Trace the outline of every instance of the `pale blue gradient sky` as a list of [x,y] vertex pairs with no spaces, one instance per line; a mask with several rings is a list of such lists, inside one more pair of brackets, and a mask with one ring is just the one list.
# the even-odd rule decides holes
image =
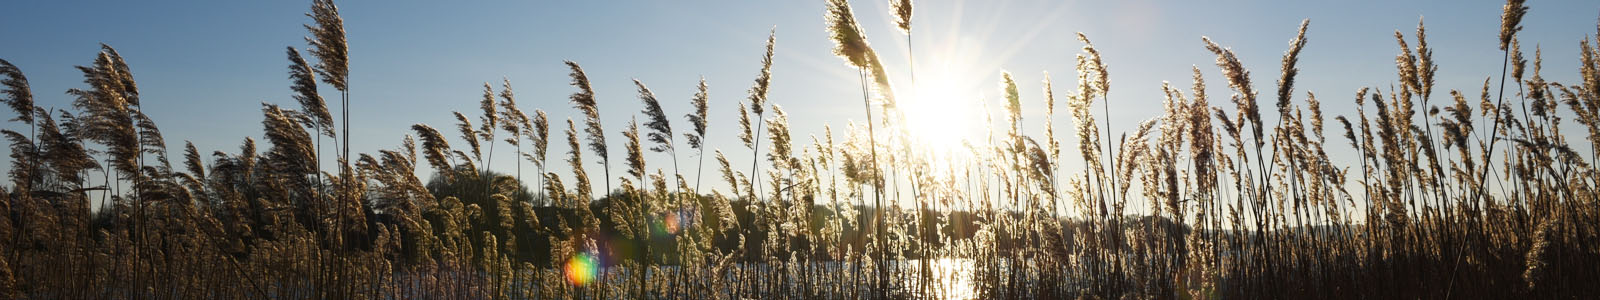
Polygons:
[[[412,123],[426,123],[443,130],[452,128],[451,109],[475,116],[482,83],[510,78],[524,110],[545,109],[552,118],[551,171],[567,176],[561,120],[578,116],[565,99],[572,91],[562,59],[580,62],[593,80],[614,158],[621,162],[622,130],[641,107],[629,79],[638,78],[653,88],[680,132],[689,128],[682,120],[696,80],[703,75],[711,85],[710,149],[722,148],[733,162],[748,162],[751,154],[737,141],[734,103],[743,98],[757,72],[765,34],[776,27],[777,45],[770,100],[789,111],[797,143],[805,144],[828,123],[840,132],[846,121],[864,119],[855,72],[833,56],[823,27],[823,1],[346,1],[339,1],[350,43],[353,152],[397,147]],[[1301,56],[1297,102],[1309,91],[1317,92],[1329,117],[1353,113],[1352,94],[1361,86],[1387,87],[1394,83],[1395,29],[1412,35],[1419,16],[1427,16],[1429,42],[1440,66],[1434,100],[1444,102],[1452,88],[1475,94],[1486,76],[1499,75],[1500,57],[1497,41],[1500,1],[918,1],[914,32],[918,79],[939,78],[965,99],[995,98],[1001,69],[1013,72],[1022,90],[1030,135],[1042,136],[1042,71],[1053,71],[1058,93],[1066,94],[1074,84],[1075,32],[1085,32],[1103,53],[1112,77],[1111,125],[1120,132],[1160,113],[1162,81],[1188,87],[1191,66],[1199,66],[1209,80],[1212,103],[1231,111],[1226,84],[1199,38],[1204,35],[1239,52],[1266,100],[1274,93],[1279,60],[1301,19],[1310,18],[1309,43]],[[260,101],[292,106],[283,47],[303,48],[309,1],[21,1],[0,10],[0,57],[17,64],[29,77],[40,107],[67,108],[71,99],[61,91],[81,86],[81,75],[71,67],[90,63],[101,42],[115,46],[127,59],[139,83],[145,111],[159,124],[175,155],[187,139],[206,153],[216,150],[235,152],[244,136],[261,137]],[[1522,40],[1530,55],[1534,45],[1544,45],[1546,79],[1574,82],[1578,41],[1595,33],[1600,4],[1590,1],[1532,1]],[[853,2],[865,31],[902,88],[909,85],[904,37],[892,28],[883,1]],[[1064,149],[1074,149],[1070,122],[1063,104],[1054,121]],[[508,145],[500,145],[493,169],[509,172],[514,168]],[[652,154],[649,168],[670,168],[668,157]],[[1336,159],[1349,157],[1343,142],[1329,142]],[[713,166],[707,168],[707,186],[723,188]],[[600,166],[591,164],[588,172],[599,182]],[[1343,133],[1330,127],[1330,140]],[[1082,164],[1068,159],[1069,171]],[[4,128],[27,128],[9,122]],[[693,179],[693,167],[682,172]],[[623,173],[619,162],[612,175]]]

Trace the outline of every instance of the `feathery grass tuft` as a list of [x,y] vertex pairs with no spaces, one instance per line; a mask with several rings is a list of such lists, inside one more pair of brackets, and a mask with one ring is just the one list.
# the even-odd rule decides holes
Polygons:
[[322,81],[341,91],[348,91],[348,64],[349,57],[343,22],[337,7],[332,0],[314,0],[310,12],[305,15],[311,18],[316,25],[303,25],[312,36],[304,38],[311,47],[311,54],[319,59],[316,68],[318,73],[322,75]]
[[31,90],[27,79],[20,69],[8,61],[0,58],[0,76],[5,77],[0,83],[5,88],[0,94],[4,94],[6,97],[0,100],[6,103],[18,115],[11,120],[30,124],[34,123],[33,115],[35,110],[34,102]]
[[911,30],[913,6],[912,0],[889,0],[891,15],[896,26],[904,33],[909,34]]
[[1520,23],[1528,11],[1528,7],[1524,5],[1526,0],[1508,0],[1503,7],[1503,12],[1501,16],[1501,24],[1499,32],[1499,50],[1507,50],[1516,33],[1522,29]]

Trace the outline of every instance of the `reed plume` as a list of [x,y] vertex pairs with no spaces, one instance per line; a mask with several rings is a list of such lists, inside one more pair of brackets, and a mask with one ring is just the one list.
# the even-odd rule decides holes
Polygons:
[[[847,0],[828,0],[825,18],[827,29],[834,44],[833,53],[863,74],[863,85],[868,81],[872,82],[871,91],[878,96],[877,100],[887,111],[894,112],[897,105],[894,91],[887,73],[876,53],[868,43],[855,18]],[[884,122],[903,119],[897,116],[893,118],[886,118]]]
[[480,104],[480,109],[483,114],[479,117],[480,123],[476,137],[489,145],[488,157],[483,162],[485,171],[490,170],[493,157],[493,150],[496,143],[495,138],[496,131],[499,130],[501,120],[496,99],[496,94],[489,83],[485,82],[483,86],[484,90]]
[[[1055,106],[1055,100],[1052,81],[1048,72],[1043,72],[1042,89],[1046,108],[1045,133],[1045,138],[1048,148],[1045,148],[1047,163],[1051,165],[1049,174],[1053,178],[1057,172],[1055,164],[1059,162],[1060,146],[1059,142],[1055,137],[1053,121]],[[1051,185],[1054,189],[1056,184],[1052,181]],[[1058,196],[1052,192],[1052,197]],[[1056,212],[1053,207],[1052,213]]]
[[75,121],[71,115],[62,110],[64,122],[59,126],[46,110],[36,108],[35,113],[37,117],[35,123],[38,130],[36,136],[39,159],[34,165],[48,165],[53,171],[55,184],[66,185],[73,192],[81,192],[85,187],[84,179],[87,170],[100,168],[99,164],[94,160],[89,149],[85,148],[84,141],[76,134]]
[[755,149],[755,134],[749,114],[745,107],[744,101],[739,101],[736,108],[739,113],[739,122],[740,131],[738,137],[746,148]]
[[311,118],[311,124],[318,128],[316,132],[320,135],[332,137],[336,136],[332,130],[333,124],[333,118],[317,89],[316,76],[317,72],[300,54],[299,50],[288,46],[286,52],[291,63],[289,67],[289,77],[292,83],[291,89],[294,93],[293,97],[301,106],[300,113],[305,114]]
[[1309,24],[1309,18],[1302,21],[1296,36],[1290,43],[1290,49],[1285,52],[1282,60],[1281,75],[1277,82],[1278,86],[1278,100],[1277,104],[1280,114],[1283,118],[1287,118],[1290,114],[1289,109],[1289,104],[1295,82],[1295,77],[1299,71],[1297,67],[1299,53],[1303,49],[1306,42],[1305,35],[1306,29]]
[[171,168],[167,156],[166,143],[155,122],[147,115],[143,113],[141,109],[135,109],[132,113],[132,117],[134,121],[138,136],[139,146],[141,150],[140,159],[144,159],[144,155],[153,155],[158,163],[155,170],[143,170],[147,173],[153,173],[152,177],[165,178],[170,172]]
[[[17,161],[21,161],[36,162],[40,160],[36,151],[37,147],[31,136],[7,129],[0,131],[0,132],[10,144],[11,157]],[[20,163],[11,165],[9,173],[17,190],[30,190],[34,189],[33,184],[36,171],[36,163]]]
[[482,162],[481,144],[478,138],[480,135],[477,128],[473,126],[470,118],[459,112],[453,112],[457,122],[456,128],[461,135],[462,140],[466,141],[468,145],[468,149],[472,155],[472,160]]
[[[872,99],[868,93],[876,92],[884,109],[888,111],[895,106],[893,90],[888,83],[887,75],[857,22],[847,0],[828,0],[826,4],[825,23],[834,45],[833,51],[835,55],[843,59],[851,66],[857,69],[860,74],[863,93],[863,103],[867,112],[868,131],[871,160],[874,205],[877,209],[876,218],[878,224],[876,237],[878,249],[886,249],[884,242],[882,193],[883,183],[879,177],[875,128],[875,123],[872,119]],[[887,284],[887,274],[880,268],[878,283]],[[877,89],[868,88],[869,76]],[[886,297],[886,291],[881,291],[878,297]]]
[[876,59],[873,51],[867,43],[866,39],[854,17],[852,10],[847,0],[828,0],[826,4],[825,23],[834,45],[833,51],[835,55],[846,60],[848,64],[859,69],[868,69],[871,62]]
[[640,178],[641,184],[646,172],[645,168],[642,148],[639,137],[636,119],[631,119],[628,128],[622,132],[625,138],[625,143],[627,152],[625,161],[626,171],[629,176]]
[[[1002,97],[1005,99],[1005,107],[1007,114],[1008,130],[1010,130],[1009,135],[1020,138],[1020,128],[1022,120],[1022,111],[1021,102],[1018,89],[1014,80],[1009,72],[1002,71],[1000,87]],[[1013,145],[1013,150],[1022,148]]]
[[697,85],[696,92],[692,98],[690,103],[693,108],[693,113],[685,114],[685,118],[690,122],[692,131],[683,134],[689,146],[697,152],[695,156],[699,156],[699,162],[697,162],[696,182],[694,190],[698,193],[700,182],[701,174],[703,170],[704,152],[704,148],[703,141],[706,137],[709,103],[709,96],[708,87],[705,80],[702,76]]
[[[1507,68],[1510,61],[1510,51],[1509,47],[1521,28],[1520,22],[1528,10],[1528,7],[1524,6],[1525,0],[1507,0],[1507,4],[1503,6],[1500,31],[1500,48],[1503,52],[1501,79],[1499,85],[1499,90],[1496,94],[1496,100],[1493,107],[1484,107],[1483,112],[1494,116],[1489,134],[1490,138],[1488,145],[1483,153],[1485,158],[1484,168],[1477,177],[1481,180],[1486,180],[1493,160],[1493,151],[1499,140],[1501,119],[1500,109],[1503,105],[1506,75]],[[1480,183],[1476,193],[1488,198],[1486,188]],[[1481,102],[1487,105],[1487,92]],[[1484,89],[1487,91],[1487,82]],[[1584,55],[1590,55],[1586,51]]]
[[[0,94],[5,96],[2,100],[18,115],[10,120],[27,123],[30,125],[29,144],[37,144],[35,135],[37,130],[34,116],[36,109],[30,86],[26,77],[19,68],[4,59],[0,59],[0,76],[4,76],[4,80],[0,80],[0,85],[4,85],[4,90],[0,90]],[[38,172],[38,161],[27,164],[29,169],[24,171],[24,186],[31,186],[34,174]],[[38,152],[37,147],[29,147],[24,153]]]
[[455,173],[450,171],[453,167],[449,160],[449,155],[451,148],[448,142],[440,132],[427,125],[418,123],[412,126],[412,130],[416,132],[417,136],[422,142],[422,147],[423,157],[434,169],[448,177],[453,177]]
[[913,4],[911,0],[889,0],[891,15],[896,26],[904,33],[909,34],[911,30],[912,20]]
[[795,160],[791,145],[792,139],[790,135],[787,114],[782,110],[781,106],[773,105],[774,117],[766,122],[771,123],[767,128],[771,142],[768,158],[775,166],[787,169],[796,168],[799,163]]
[[1438,67],[1434,62],[1432,48],[1428,46],[1425,27],[1420,17],[1419,19],[1416,35],[1418,44],[1416,51],[1418,66],[1418,70],[1417,75],[1419,83],[1421,96],[1426,100],[1430,97],[1435,83],[1434,77],[1437,71]]
[[649,149],[654,152],[668,152],[674,150],[670,123],[655,96],[641,81],[635,79],[634,82],[637,88],[644,106],[642,112],[648,119],[644,126],[652,131],[646,134],[650,142],[657,144]]
[[[104,145],[108,163],[119,175],[118,180],[129,179],[132,183],[135,209],[132,234],[133,262],[142,262],[145,234],[145,199],[142,187],[146,177],[143,170],[142,158],[144,151],[139,129],[133,113],[138,109],[138,89],[126,64],[118,53],[109,46],[103,44],[92,66],[77,66],[84,77],[84,83],[88,85],[89,89],[71,89],[67,93],[76,97],[72,105],[85,115],[79,131],[86,139]],[[139,273],[144,269],[134,264],[133,286],[142,288],[146,286]],[[112,182],[107,173],[106,183]]]
[[571,70],[571,85],[580,89],[568,97],[574,107],[584,114],[586,126],[584,130],[587,136],[588,148],[601,158],[600,164],[604,167],[604,173],[606,180],[606,194],[610,191],[609,163],[607,146],[594,93],[587,76],[577,63],[570,61],[564,61]]
[[[339,160],[341,177],[351,177],[352,173],[349,163],[352,159],[350,152],[350,117],[348,67],[349,63],[348,48],[343,22],[337,7],[332,0],[313,0],[311,11],[305,15],[311,18],[315,25],[309,24],[302,25],[311,35],[303,38],[308,44],[310,52],[318,61],[314,67],[322,77],[322,81],[332,86],[340,92],[340,101],[342,118],[343,142],[338,145],[343,147]],[[353,196],[357,192],[347,189],[339,193],[344,196]],[[336,277],[344,275],[345,269],[338,267]],[[341,224],[345,223],[345,216],[340,213],[338,221]],[[347,197],[346,201],[357,201]]]
[[1506,4],[1502,7],[1501,24],[1499,32],[1499,49],[1505,51],[1508,47],[1516,35],[1522,28],[1520,23],[1527,12],[1529,8],[1525,6],[1525,0],[1507,0]]
[[[1094,77],[1094,68],[1091,60],[1083,54],[1076,55],[1077,63],[1076,69],[1078,77],[1076,93],[1068,97],[1068,105],[1078,141],[1079,151],[1084,162],[1095,162],[1085,170],[1093,172],[1088,179],[1092,179],[1099,183],[1109,179],[1101,162],[1105,153],[1101,141],[1101,134],[1091,110],[1095,98],[1098,93]],[[1094,201],[1100,201],[1096,197]],[[1097,197],[1105,195],[1094,195]],[[1100,211],[1104,211],[1103,206]]]
[[[314,140],[313,165],[320,171],[316,173],[316,180],[318,187],[318,192],[324,190],[322,183],[320,141],[323,136],[336,137],[333,130],[333,117],[329,112],[324,101],[317,89],[316,72],[308,62],[303,58],[298,50],[292,47],[286,47],[286,53],[291,63],[288,67],[289,71],[289,78],[292,82],[291,89],[294,93],[293,97],[301,106],[300,114],[307,116],[313,128]],[[319,203],[323,202],[322,193],[317,193]]]
[[[286,174],[296,176],[308,175],[316,171],[315,167],[311,165],[314,156],[311,136],[302,129],[301,125],[284,110],[275,105],[264,103],[262,109],[264,116],[263,124],[266,140],[272,144],[267,153],[266,160],[269,171],[274,174]],[[304,184],[291,177],[280,179],[292,184]],[[308,186],[291,186],[292,190],[301,191],[310,190]]]
[[521,166],[523,160],[522,157],[526,155],[521,148],[524,130],[532,130],[532,122],[528,116],[521,110],[515,100],[515,96],[512,90],[509,79],[503,78],[502,91],[498,94],[501,100],[500,104],[500,118],[504,120],[501,124],[500,129],[506,131],[509,135],[504,141],[516,147],[514,160],[516,161],[516,178],[519,183],[523,182]]
[[[632,186],[627,178],[622,178],[625,195],[616,203],[612,204],[615,209],[611,215],[618,227],[618,231],[637,240],[642,250],[636,258],[641,270],[636,273],[639,287],[637,295],[645,295],[650,283],[646,280],[650,272],[651,261],[649,240],[651,232],[650,226],[653,215],[651,209],[650,200],[645,198],[648,192],[631,192]],[[647,185],[644,178],[647,172],[636,119],[630,119],[627,129],[621,132],[624,136],[626,153],[625,161],[626,173],[638,179],[641,185]],[[645,96],[648,92],[640,83],[641,97]]]
[[1222,48],[1205,36],[1203,40],[1206,44],[1206,48],[1218,56],[1216,63],[1223,72],[1224,76],[1228,81],[1230,87],[1236,91],[1234,101],[1237,107],[1237,112],[1241,117],[1234,126],[1242,128],[1246,121],[1253,125],[1253,135],[1257,140],[1258,148],[1261,143],[1262,131],[1259,112],[1256,102],[1257,91],[1252,87],[1249,72],[1231,49]]
[[1093,90],[1102,96],[1108,93],[1110,88],[1109,81],[1109,75],[1106,65],[1102,59],[1101,54],[1093,45],[1084,33],[1078,32],[1077,39],[1084,44],[1082,49],[1087,55],[1089,65],[1088,69],[1093,72],[1092,75]]
[[[525,159],[536,165],[539,169],[540,174],[545,174],[546,160],[549,141],[549,127],[547,114],[542,110],[536,110],[535,115],[531,123],[531,127],[524,126],[523,131],[533,144],[533,154],[523,154]],[[540,175],[540,187],[544,185],[544,179],[548,176]]]
[[772,75],[771,69],[775,46],[775,28],[769,34],[765,47],[766,51],[761,60],[762,67],[751,87],[748,91],[750,104],[750,110],[759,117],[763,114],[771,81]]
[[105,44],[101,44],[101,51],[106,54],[106,73],[117,87],[121,90],[123,100],[133,107],[140,107],[140,100],[137,84],[133,79],[131,70],[122,56],[112,47]]
[[569,149],[569,157],[567,161],[572,169],[576,191],[573,195],[578,202],[574,205],[581,206],[587,206],[587,202],[591,200],[592,188],[588,177],[583,165],[582,154],[582,149],[578,141],[575,123],[570,117],[567,121],[569,127],[566,132]]
[[656,144],[648,149],[656,153],[666,152],[670,155],[673,161],[674,174],[681,174],[678,169],[675,142],[670,123],[654,94],[640,81],[635,78],[634,82],[644,106],[642,113],[649,119],[645,126],[650,130],[647,134],[648,141]]
[[723,153],[719,149],[714,151],[718,165],[722,175],[722,179],[728,183],[732,191],[731,192],[735,194],[744,194],[740,184],[741,183],[740,179],[743,178],[742,174],[737,174],[731,167],[729,161]]
[[93,66],[81,66],[77,67],[84,75],[84,82],[90,88],[69,90],[68,94],[75,96],[73,106],[83,114],[81,128],[86,139],[107,146],[106,154],[110,155],[110,166],[126,176],[133,176],[140,173],[134,157],[139,153],[137,137],[130,111],[130,95],[118,79],[119,75],[112,64],[110,55],[103,50],[96,59]]
[[319,60],[314,66],[318,74],[322,75],[321,80],[341,92],[341,106],[343,138],[343,152],[339,160],[346,161],[350,160],[349,139],[349,109],[348,68],[349,62],[348,49],[343,22],[337,7],[332,0],[314,0],[310,12],[305,15],[311,18],[316,25],[304,24],[303,27],[312,35],[304,38],[310,49],[310,53]]
[[[1109,138],[1114,136],[1110,121],[1110,100],[1108,96],[1110,85],[1108,68],[1101,55],[1084,33],[1079,32],[1075,35],[1079,41],[1084,44],[1082,48],[1083,53],[1078,58],[1079,65],[1080,89],[1087,88],[1079,94],[1087,101],[1096,94],[1104,100],[1103,111],[1106,118],[1105,123],[1105,137]],[[1110,174],[1118,174],[1119,165],[1114,161],[1110,161],[1118,158],[1118,148],[1112,148],[1112,144],[1108,143],[1103,145],[1096,142],[1095,147],[1104,147],[1098,152],[1109,154],[1105,158],[1109,161],[1103,165],[1110,165]],[[1109,176],[1111,189],[1116,190],[1119,183],[1119,176]],[[1125,186],[1128,182],[1120,182]]]
[[[766,106],[768,90],[770,86],[772,59],[774,54],[775,40],[775,27],[769,34],[767,41],[765,54],[761,61],[762,67],[752,86],[748,91],[749,110],[755,114],[756,119],[754,131],[755,137],[747,142],[753,150],[750,178],[751,183],[757,182],[759,172],[756,166],[760,156],[759,149],[764,121],[763,114]],[[749,121],[747,116],[741,115],[741,123],[747,127]]]
[[302,26],[312,35],[304,39],[311,47],[311,53],[320,60],[316,65],[317,72],[322,75],[323,82],[333,86],[338,90],[347,91],[348,69],[348,48],[345,38],[345,32],[342,18],[339,14],[338,7],[330,0],[314,0],[310,12],[305,15],[311,18],[316,25],[308,24]]
[[0,100],[6,103],[18,115],[10,121],[17,121],[31,124],[35,122],[33,116],[35,109],[34,102],[31,90],[27,79],[20,69],[8,61],[0,58],[0,75],[6,79],[0,80],[0,84],[5,88],[0,94],[7,96]]

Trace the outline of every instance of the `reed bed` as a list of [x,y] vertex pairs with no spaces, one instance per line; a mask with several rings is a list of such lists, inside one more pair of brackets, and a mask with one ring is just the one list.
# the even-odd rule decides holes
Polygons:
[[[1074,87],[1062,94],[1079,155],[1063,154],[1054,126],[1056,93],[1048,73],[1043,78],[1045,100],[1021,99],[1014,74],[1004,73],[999,86],[1003,118],[984,141],[967,141],[968,160],[935,160],[909,138],[886,70],[845,0],[828,0],[824,21],[844,66],[858,70],[867,120],[804,138],[795,133],[782,106],[766,97],[773,77],[775,30],[751,68],[760,72],[738,106],[739,126],[707,123],[710,108],[725,106],[701,77],[683,122],[675,123],[645,82],[633,80],[642,110],[622,131],[624,175],[613,178],[600,103],[613,113],[624,100],[598,98],[580,64],[566,60],[574,92],[567,100],[583,115],[567,118],[565,134],[571,182],[546,169],[551,120],[542,109],[524,114],[508,81],[485,85],[478,118],[456,111],[456,139],[426,124],[416,124],[396,148],[349,155],[349,102],[347,53],[339,10],[328,0],[314,1],[307,48],[315,63],[288,47],[290,86],[298,109],[262,102],[262,142],[248,136],[236,151],[217,150],[208,158],[189,143],[175,169],[158,126],[142,112],[133,69],[110,45],[79,70],[85,77],[68,110],[37,107],[23,70],[0,59],[0,84],[17,129],[0,130],[11,145],[13,164],[0,208],[0,298],[565,299],[985,299],[1152,298],[1156,299],[1577,298],[1600,293],[1600,196],[1600,151],[1600,49],[1587,38],[1580,43],[1580,83],[1556,83],[1542,78],[1542,50],[1534,50],[1531,63],[1516,37],[1527,6],[1508,0],[1498,41],[1505,71],[1489,75],[1478,91],[1434,91],[1435,66],[1422,22],[1411,35],[1396,30],[1396,86],[1354,88],[1354,115],[1326,116],[1317,94],[1294,90],[1299,54],[1315,34],[1306,20],[1282,57],[1274,94],[1276,119],[1260,105],[1261,93],[1235,51],[1207,37],[1195,45],[1216,55],[1215,69],[1194,67],[1191,85],[1163,84],[1164,112],[1122,133],[1097,119],[1112,110],[1109,64],[1083,33]],[[733,165],[707,136],[735,133],[756,158],[748,169]],[[496,145],[504,142],[516,153],[516,176],[490,169]],[[910,40],[911,1],[893,1],[890,17]],[[321,170],[321,137],[339,141],[340,134],[335,172]],[[340,125],[318,91],[319,80],[340,93]],[[1022,102],[1043,100],[1048,109],[1045,120],[1022,120]],[[713,156],[712,176],[730,189],[706,188],[702,181],[707,156]],[[1206,74],[1219,74],[1229,90],[1207,91]],[[670,164],[645,160],[645,150],[670,155]],[[1354,161],[1335,161],[1332,149],[1355,152]],[[538,178],[522,178],[522,161],[532,163]],[[589,175],[598,164],[604,185],[597,190]],[[427,181],[417,177],[422,162],[436,171]],[[1043,137],[1025,135],[1029,126],[1042,126]],[[1063,168],[1065,160],[1081,160],[1083,169]],[[91,192],[107,205],[91,209]],[[1216,105],[1221,91],[1233,108]]]

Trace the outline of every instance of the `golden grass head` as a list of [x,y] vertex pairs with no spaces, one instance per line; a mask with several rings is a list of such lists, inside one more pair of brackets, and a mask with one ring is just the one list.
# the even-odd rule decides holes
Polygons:
[[1095,90],[1099,92],[1102,96],[1109,92],[1109,76],[1108,71],[1099,51],[1094,47],[1085,34],[1079,31],[1076,35],[1078,40],[1084,44],[1083,51],[1088,54],[1089,70],[1093,71],[1094,76],[1093,81]]
[[341,91],[347,91],[348,67],[348,50],[342,18],[332,0],[314,0],[310,13],[305,14],[314,21],[315,25],[308,24],[304,26],[312,36],[304,38],[311,47],[311,54],[320,60],[316,65],[318,72],[323,75],[322,81],[329,84]]
[[325,102],[318,92],[315,71],[301,55],[299,51],[292,47],[287,47],[286,51],[291,64],[288,68],[292,84],[291,88],[295,93],[292,97],[301,104],[302,112],[310,116],[314,124],[320,126],[324,132],[319,133],[333,137],[333,118],[327,107]]
[[685,114],[685,118],[691,123],[692,132],[683,134],[692,149],[702,149],[703,145],[703,140],[706,134],[708,112],[709,108],[709,97],[708,86],[704,77],[701,77],[697,86],[696,92],[691,100],[691,105],[693,108],[693,113]]
[[509,79],[503,78],[502,90],[498,95],[501,100],[498,104],[500,107],[500,118],[504,120],[501,123],[500,129],[507,131],[511,136],[505,140],[509,143],[520,146],[521,135],[523,130],[531,127],[530,119],[518,106]]
[[547,153],[547,148],[549,140],[549,127],[547,114],[541,109],[537,109],[532,122],[532,129],[529,134],[534,146],[534,154],[535,162],[542,167]]
[[588,147],[605,161],[608,156],[607,146],[593,89],[586,74],[580,65],[570,60],[563,62],[572,70],[569,74],[573,86],[580,89],[568,97],[573,106],[584,114],[586,126],[584,131],[588,137]]
[[645,161],[643,157],[642,148],[639,136],[638,124],[636,119],[631,119],[627,129],[622,132],[625,138],[627,154],[626,160],[627,174],[642,179],[645,174]]
[[1507,50],[1516,33],[1522,29],[1520,22],[1529,9],[1524,5],[1526,0],[1508,0],[1504,6],[1501,18],[1501,24],[1499,33],[1500,49]]
[[469,118],[460,112],[453,112],[454,115],[458,122],[457,125],[458,132],[462,135],[461,138],[467,142],[474,157],[481,157],[481,145],[477,137],[479,134],[476,128],[475,129]]
[[789,167],[793,164],[791,139],[787,115],[780,105],[773,104],[774,115],[767,123],[768,136],[771,141],[770,146],[771,150],[768,152],[769,158],[776,166]]
[[1296,37],[1290,41],[1290,49],[1286,51],[1282,59],[1281,76],[1278,82],[1278,100],[1277,105],[1282,116],[1287,117],[1289,110],[1289,102],[1293,92],[1294,80],[1299,70],[1296,66],[1298,60],[1298,56],[1305,44],[1305,33],[1309,23],[1309,19],[1304,19],[1301,24]]
[[1002,71],[1002,80],[1000,84],[1001,91],[1006,100],[1006,109],[1008,113],[1008,117],[1012,123],[1012,127],[1017,126],[1021,119],[1021,103],[1018,89],[1014,80],[1010,73]]
[[747,148],[755,149],[754,138],[755,133],[753,128],[753,124],[748,112],[744,108],[744,103],[741,101],[738,105],[740,133],[738,137],[742,141]]
[[121,94],[124,101],[133,106],[139,106],[140,104],[138,88],[129,66],[117,50],[106,44],[100,44],[102,49],[101,52],[105,57],[106,61],[103,67],[108,77]]
[[890,0],[891,17],[893,18],[896,25],[903,33],[908,34],[911,32],[913,5],[912,0]]
[[749,91],[750,110],[754,113],[759,116],[763,114],[765,108],[772,75],[771,71],[772,61],[774,55],[775,39],[775,28],[770,34],[767,40],[765,54],[761,62],[762,68]]
[[496,100],[496,94],[489,83],[485,82],[483,85],[483,93],[480,102],[480,108],[483,114],[480,117],[481,126],[478,130],[479,137],[486,142],[493,143],[493,136],[501,120],[498,111],[498,106]]
[[660,104],[651,90],[639,80],[635,79],[634,82],[638,90],[639,96],[644,105],[644,109],[640,112],[645,115],[648,121],[645,125],[650,131],[647,135],[648,140],[656,144],[649,149],[654,152],[659,152],[674,151],[674,146],[672,139],[672,132],[669,121]]
[[0,99],[13,109],[18,115],[12,120],[27,123],[33,123],[35,107],[33,98],[29,84],[27,79],[20,69],[8,61],[0,58],[0,75],[5,79],[0,79],[0,83],[5,89],[0,94],[6,95],[4,99]]
[[586,171],[584,169],[581,153],[582,149],[578,141],[575,123],[571,118],[567,118],[568,129],[564,132],[566,133],[569,152],[568,162],[574,175],[577,192],[574,196],[583,201],[589,201],[592,190]]
[[858,24],[854,16],[848,0],[827,0],[826,5],[825,22],[832,41],[834,42],[834,54],[846,60],[850,65],[859,69],[867,69],[874,54]]
[[1206,44],[1206,48],[1218,56],[1216,63],[1228,80],[1230,85],[1237,93],[1233,98],[1241,118],[1233,127],[1242,127],[1246,121],[1253,125],[1253,135],[1257,141],[1257,145],[1261,144],[1262,133],[1259,109],[1256,102],[1257,92],[1252,86],[1249,72],[1236,55],[1233,50],[1221,47],[1207,37],[1202,38]]

